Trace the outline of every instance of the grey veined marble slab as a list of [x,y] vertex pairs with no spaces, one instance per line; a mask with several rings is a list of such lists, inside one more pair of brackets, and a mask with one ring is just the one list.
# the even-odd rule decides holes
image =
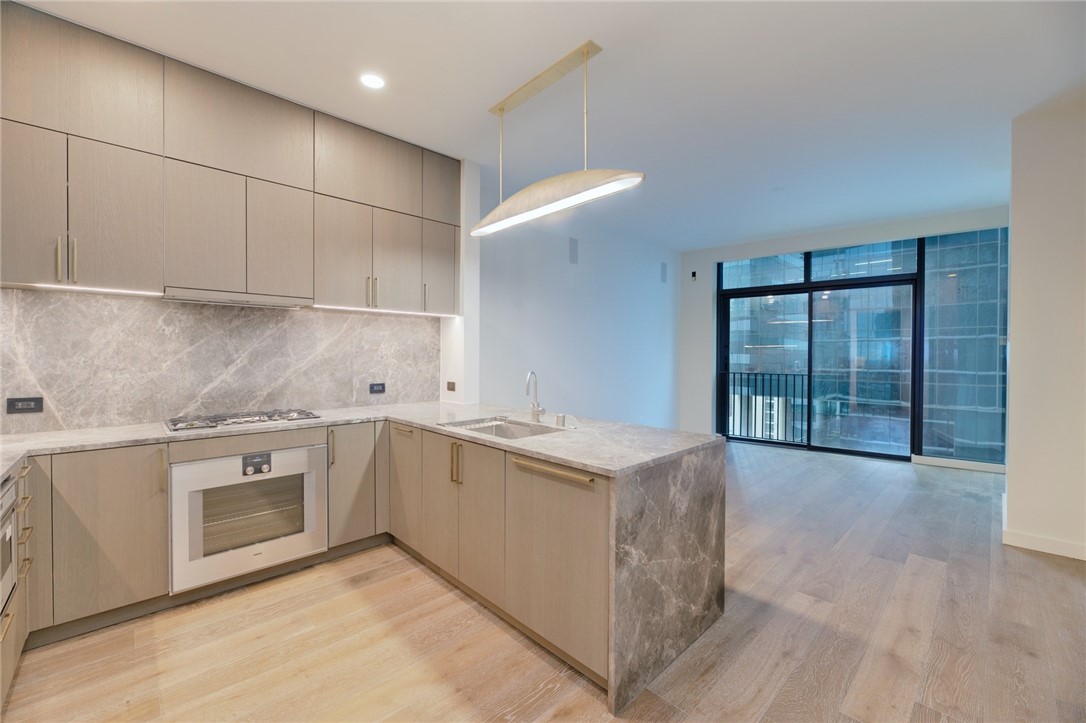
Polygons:
[[[181,303],[134,297],[7,289],[0,290],[0,369],[4,396],[43,396],[44,414],[3,415],[2,431],[7,434],[157,422],[175,416],[286,407],[324,408],[437,400],[439,385],[440,322],[433,318],[371,313],[253,308]],[[368,383],[385,381],[387,394],[369,396]]]

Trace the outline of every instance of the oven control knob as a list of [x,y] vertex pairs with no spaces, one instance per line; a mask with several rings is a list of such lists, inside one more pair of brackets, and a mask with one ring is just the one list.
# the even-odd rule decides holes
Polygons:
[[270,470],[270,465],[268,464],[263,464],[260,469],[262,473],[268,473]]
[[245,475],[253,475],[255,471],[253,466],[247,466],[244,471]]

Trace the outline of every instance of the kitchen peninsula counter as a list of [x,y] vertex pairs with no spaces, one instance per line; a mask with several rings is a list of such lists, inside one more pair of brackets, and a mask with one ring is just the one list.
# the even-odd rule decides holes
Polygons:
[[[422,403],[314,410],[320,418],[169,432],[162,422],[116,427],[8,435],[0,438],[0,472],[10,475],[29,456],[375,421],[387,421],[406,425],[598,475],[609,479],[608,583],[609,599],[608,664],[605,682],[612,711],[621,710],[722,614],[724,601],[725,441],[722,437],[595,420],[568,418],[571,428],[522,439],[506,439],[441,424],[495,416],[528,421],[528,412],[491,406],[430,402]],[[554,426],[555,416],[547,413],[540,422]]]

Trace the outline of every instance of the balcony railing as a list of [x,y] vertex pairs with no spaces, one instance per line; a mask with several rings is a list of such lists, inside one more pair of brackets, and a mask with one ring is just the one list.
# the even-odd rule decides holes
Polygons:
[[798,443],[806,443],[807,407],[807,374],[745,372],[729,372],[727,376],[728,382],[728,402],[727,436],[752,439]]

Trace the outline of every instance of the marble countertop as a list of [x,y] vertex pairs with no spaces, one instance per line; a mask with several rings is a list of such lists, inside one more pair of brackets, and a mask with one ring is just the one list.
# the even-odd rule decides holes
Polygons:
[[[197,439],[370,421],[386,420],[419,427],[454,437],[611,477],[618,477],[711,445],[724,443],[723,437],[581,418],[566,420],[577,427],[518,440],[501,439],[467,430],[439,426],[443,423],[501,415],[524,421],[529,421],[528,411],[484,405],[465,405],[442,402],[421,403],[313,410],[320,418],[293,422],[274,422],[231,427],[170,432],[162,422],[125,426],[54,431],[0,436],[0,477],[9,474],[28,456]],[[556,416],[547,413],[540,422],[554,426]]]

